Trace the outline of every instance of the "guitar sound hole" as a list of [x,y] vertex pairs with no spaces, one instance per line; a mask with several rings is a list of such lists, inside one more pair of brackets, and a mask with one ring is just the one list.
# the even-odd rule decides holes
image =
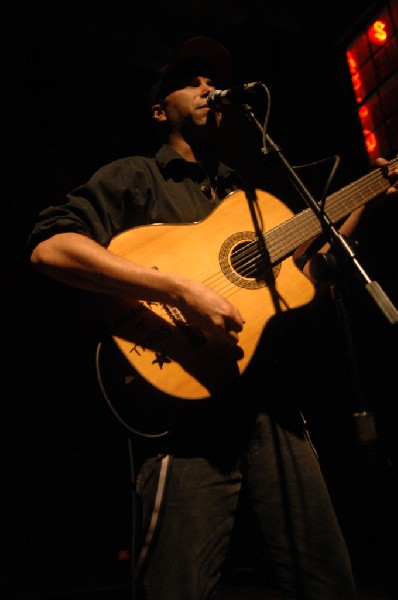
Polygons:
[[264,251],[255,240],[238,243],[232,250],[230,256],[230,263],[232,268],[243,278],[264,281],[269,277],[269,264],[268,257],[264,255]]
[[268,252],[265,243],[265,239],[261,244],[254,231],[245,231],[233,234],[224,241],[221,247],[219,255],[219,262],[221,270],[225,277],[235,285],[248,289],[256,289],[272,285],[279,273],[280,269],[280,265],[276,265],[272,267]]

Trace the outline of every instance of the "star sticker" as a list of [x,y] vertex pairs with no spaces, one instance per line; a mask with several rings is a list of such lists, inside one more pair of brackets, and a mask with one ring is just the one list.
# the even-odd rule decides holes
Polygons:
[[152,361],[152,364],[158,364],[160,368],[161,370],[162,368],[164,363],[171,363],[171,360],[163,353],[155,353],[156,357],[156,359]]

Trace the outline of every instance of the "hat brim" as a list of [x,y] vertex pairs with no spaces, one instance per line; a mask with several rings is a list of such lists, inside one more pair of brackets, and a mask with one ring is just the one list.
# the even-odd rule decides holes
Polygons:
[[182,74],[188,74],[189,70],[198,69],[206,69],[203,73],[194,73],[198,75],[211,76],[214,82],[217,87],[225,87],[229,78],[231,67],[231,56],[228,50],[219,42],[211,38],[203,36],[197,36],[187,41],[182,45],[168,65],[164,67],[158,80],[153,87],[151,95],[151,102],[156,102],[172,90],[174,84]]

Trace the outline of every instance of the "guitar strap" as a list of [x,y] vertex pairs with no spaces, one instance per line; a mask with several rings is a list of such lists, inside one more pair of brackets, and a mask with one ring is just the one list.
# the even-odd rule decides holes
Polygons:
[[171,461],[171,455],[164,455],[161,461],[158,482],[154,504],[151,517],[142,547],[135,566],[135,575],[138,576],[148,555],[153,538],[160,519],[160,514],[163,502],[165,496],[166,482],[168,472]]

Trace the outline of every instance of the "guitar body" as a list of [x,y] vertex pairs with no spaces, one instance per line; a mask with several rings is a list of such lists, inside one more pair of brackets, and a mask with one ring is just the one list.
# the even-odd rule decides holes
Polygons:
[[[98,345],[96,361],[99,384],[110,407],[119,421],[134,433],[146,436],[163,436],[172,424],[180,403],[186,400],[201,400],[217,394],[240,377],[251,361],[267,323],[284,311],[300,307],[311,302],[315,295],[314,285],[297,267],[293,258],[295,250],[322,232],[321,217],[308,208],[295,215],[277,198],[261,190],[256,190],[254,199],[248,199],[242,190],[230,194],[205,220],[192,224],[157,224],[133,228],[114,237],[107,249],[117,255],[152,268],[181,274],[205,283],[226,297],[238,307],[245,320],[237,348],[221,344],[193,329],[178,310],[165,304],[142,301],[124,301],[102,295],[100,301],[110,334],[108,339]],[[389,183],[381,169],[377,168],[356,181],[327,197],[323,205],[328,218],[334,224],[388,189]],[[389,162],[393,166],[398,162],[396,158]],[[108,392],[115,391],[111,400]]]
[[116,345],[136,372],[159,391],[165,395],[186,400],[204,399],[219,392],[235,378],[239,377],[249,364],[267,322],[278,313],[307,304],[313,299],[315,291],[313,284],[297,267],[291,254],[273,264],[267,246],[267,231],[277,231],[280,224],[288,222],[293,215],[287,207],[271,194],[257,190],[255,200],[248,200],[244,192],[239,190],[231,194],[204,220],[191,224],[159,224],[137,227],[124,232],[113,238],[108,249],[119,256],[161,271],[175,272],[205,283],[222,294],[238,307],[245,321],[237,348],[221,344],[193,329],[181,313],[173,307],[159,303],[110,301],[101,300],[106,321]]

